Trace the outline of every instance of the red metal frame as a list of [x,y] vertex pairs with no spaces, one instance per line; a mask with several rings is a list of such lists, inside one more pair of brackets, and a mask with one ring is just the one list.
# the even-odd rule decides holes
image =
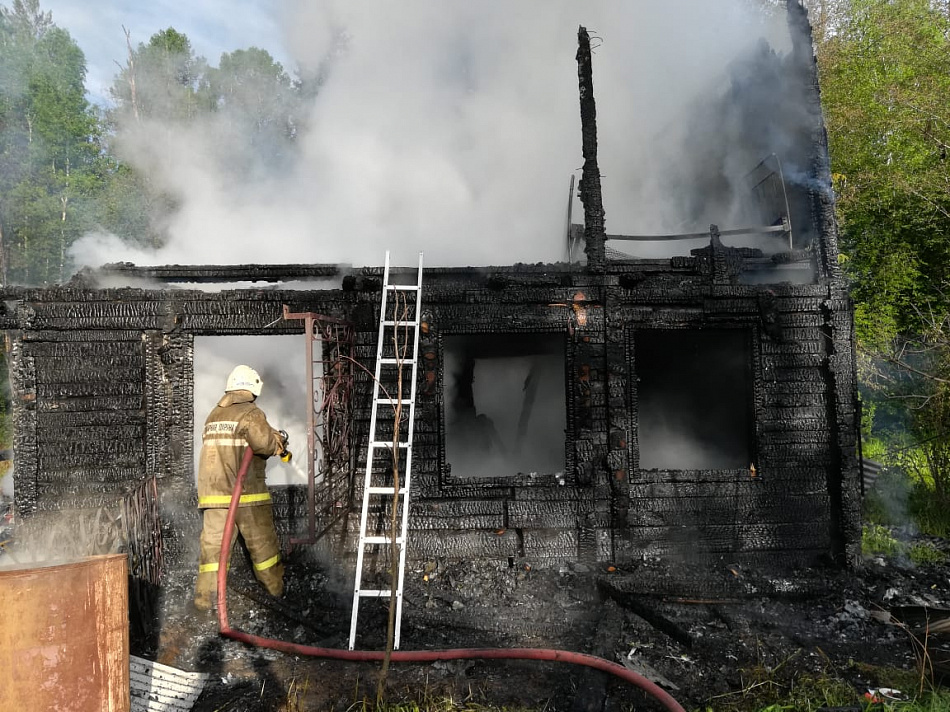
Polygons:
[[[308,536],[302,539],[291,539],[292,543],[312,544],[317,540],[315,490],[316,481],[322,476],[327,488],[326,499],[332,507],[343,499],[340,492],[334,491],[338,480],[333,475],[350,468],[350,429],[352,421],[352,398],[355,376],[353,355],[356,331],[351,323],[323,315],[309,312],[294,313],[284,304],[283,318],[289,320],[303,320],[305,324],[306,375],[309,386],[308,437]],[[314,343],[319,341],[319,354],[315,354]],[[323,458],[317,457],[318,442]]]

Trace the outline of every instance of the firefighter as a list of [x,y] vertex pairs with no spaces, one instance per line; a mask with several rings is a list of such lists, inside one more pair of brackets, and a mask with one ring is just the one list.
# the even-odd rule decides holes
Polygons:
[[245,477],[235,520],[232,548],[239,532],[250,554],[255,576],[273,596],[282,596],[284,567],[280,560],[278,540],[273,520],[271,498],[265,483],[265,464],[268,456],[286,455],[286,436],[269,425],[264,412],[254,404],[262,389],[262,382],[256,370],[240,364],[232,370],[228,378],[224,395],[209,415],[204,425],[197,481],[198,505],[203,512],[203,527],[200,540],[200,559],[194,603],[199,610],[208,610],[212,607],[217,587],[217,575],[223,531],[235,481],[246,448],[251,447],[254,454]]

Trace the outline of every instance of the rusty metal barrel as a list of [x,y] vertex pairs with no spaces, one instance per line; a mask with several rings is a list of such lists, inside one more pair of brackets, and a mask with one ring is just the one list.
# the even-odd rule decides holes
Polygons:
[[68,563],[34,564],[0,568],[0,603],[3,613],[0,623],[0,710],[69,710],[79,712],[124,712],[130,710],[129,667],[128,577],[127,556],[122,554],[90,557]]

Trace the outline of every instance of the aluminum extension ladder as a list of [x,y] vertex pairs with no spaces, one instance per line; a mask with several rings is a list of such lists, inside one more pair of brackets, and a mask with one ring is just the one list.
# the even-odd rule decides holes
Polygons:
[[[398,551],[398,565],[396,569],[394,648],[399,649],[406,556],[413,441],[421,317],[423,254],[419,253],[418,273],[415,285],[390,284],[390,255],[387,250],[385,257],[369,440],[367,450],[349,642],[349,649],[354,650],[360,602],[362,598],[392,598],[392,589],[366,589],[362,587],[364,554],[375,547],[391,547],[393,531],[385,531],[380,535],[369,535],[368,530],[369,508],[393,502],[397,494],[395,487],[376,484],[381,475],[373,465],[378,463],[377,454],[391,453],[394,464],[401,463],[395,538]],[[379,406],[393,409],[409,407],[405,434],[400,431],[401,420],[394,420],[392,437],[388,440],[380,432]],[[406,350],[401,353],[389,352],[397,334]],[[383,518],[388,528],[391,524],[390,515],[383,506]],[[403,397],[399,399],[397,379],[401,374]],[[404,396],[407,385],[409,389],[409,398]]]

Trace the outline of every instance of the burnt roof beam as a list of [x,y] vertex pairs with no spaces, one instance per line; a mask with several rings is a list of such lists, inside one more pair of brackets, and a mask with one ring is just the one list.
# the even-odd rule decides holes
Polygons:
[[276,282],[294,280],[319,279],[339,276],[350,269],[349,265],[326,264],[255,264],[233,265],[182,265],[138,266],[132,263],[112,263],[103,266],[96,271],[101,274],[120,275],[166,282],[207,283],[230,282]]

